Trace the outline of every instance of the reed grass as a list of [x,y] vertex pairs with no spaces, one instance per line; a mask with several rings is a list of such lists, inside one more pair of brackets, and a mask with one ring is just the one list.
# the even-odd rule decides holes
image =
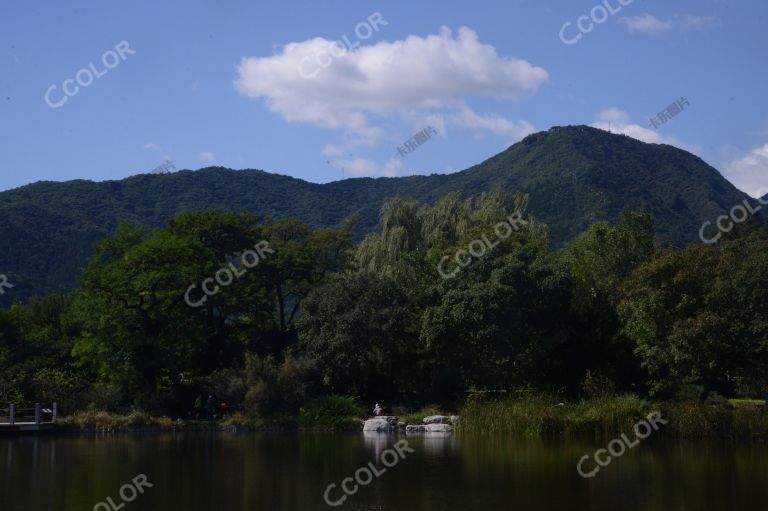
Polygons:
[[645,418],[652,412],[658,412],[667,423],[658,431],[658,436],[681,439],[695,439],[699,438],[762,441],[768,440],[768,412],[763,408],[754,406],[748,407],[716,406],[700,403],[654,403],[631,394],[563,402],[554,395],[528,393],[504,399],[469,399],[460,412],[461,420],[458,430],[460,434],[491,435],[510,435],[530,438],[613,437],[631,430],[635,423]]

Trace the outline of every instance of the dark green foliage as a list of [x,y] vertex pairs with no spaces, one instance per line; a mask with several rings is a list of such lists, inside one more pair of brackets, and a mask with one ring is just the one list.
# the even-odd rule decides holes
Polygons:
[[400,390],[405,390],[407,378],[415,363],[411,357],[417,347],[413,330],[416,317],[411,310],[405,293],[389,278],[363,272],[339,274],[315,290],[304,302],[304,312],[299,323],[300,348],[314,361],[325,385],[333,392],[345,392],[363,396],[393,397]]
[[290,353],[286,353],[282,362],[278,364],[272,356],[260,357],[255,354],[251,353],[246,355],[244,372],[245,396],[243,403],[244,412],[260,418],[279,416],[284,414],[295,415],[304,401],[306,390],[306,363],[293,357]]
[[619,307],[626,335],[637,345],[636,351],[649,375],[653,391],[665,395],[673,394],[683,385],[696,384],[731,395],[738,389],[750,389],[754,392],[764,391],[768,382],[768,246],[768,240],[761,231],[751,236],[724,242],[720,248],[695,244],[681,251],[670,249],[639,267],[623,285],[625,297]]
[[696,240],[700,225],[748,198],[698,157],[671,146],[649,144],[582,125],[536,133],[479,165],[455,174],[371,179],[352,179],[320,185],[257,170],[236,171],[217,167],[162,175],[144,174],[122,180],[97,183],[79,180],[62,183],[41,182],[0,193],[0,238],[4,246],[0,253],[0,272],[8,275],[14,289],[0,297],[0,305],[35,295],[69,291],[76,284],[76,276],[93,251],[93,244],[116,232],[121,222],[156,230],[181,213],[212,210],[249,211],[263,216],[299,218],[311,228],[339,226],[348,216],[359,216],[358,239],[377,228],[380,207],[387,198],[398,197],[430,203],[453,191],[464,198],[484,192],[527,192],[531,214],[550,227],[552,243],[558,248],[584,231],[594,221],[615,221],[622,210],[646,211],[653,217],[660,243],[681,245]]
[[[759,397],[768,382],[768,229],[739,230],[716,246],[657,247],[650,214],[626,212],[614,223],[598,222],[562,249],[552,251],[546,226],[528,212],[526,196],[490,192],[466,200],[453,193],[428,204],[399,199],[386,202],[380,215],[382,228],[352,247],[352,221],[337,229],[312,229],[297,219],[268,220],[249,213],[210,211],[178,215],[165,228],[148,231],[124,223],[112,236],[102,240],[80,276],[81,288],[70,295],[36,298],[0,313],[0,399],[20,403],[59,401],[68,412],[93,408],[124,412],[136,409],[179,417],[198,417],[208,394],[231,405],[230,423],[296,424],[340,427],[353,421],[358,403],[384,402],[390,410],[431,405],[454,410],[467,396],[508,395],[510,389],[528,388],[520,397],[484,408],[471,398],[467,410],[498,428],[529,434],[614,430],[648,407],[638,396],[663,396],[682,405],[728,408],[723,396]],[[263,239],[272,251],[251,269],[194,308],[184,303],[185,290],[226,266]],[[765,422],[749,415],[678,408],[683,436],[699,430],[728,435],[736,431],[761,432]],[[512,215],[522,223],[460,267],[454,258],[482,239],[496,239],[495,226]],[[565,414],[553,396],[571,402],[583,395],[593,398]],[[438,264],[451,261],[451,276],[439,273]],[[508,415],[518,424],[503,425]]]
[[316,427],[336,429],[346,429],[359,427],[359,421],[365,414],[362,408],[353,397],[331,394],[311,401],[301,408],[299,419],[299,424],[304,427]]

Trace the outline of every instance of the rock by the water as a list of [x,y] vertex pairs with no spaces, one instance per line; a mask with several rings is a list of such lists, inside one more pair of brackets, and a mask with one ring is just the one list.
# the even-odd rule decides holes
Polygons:
[[408,425],[405,429],[406,434],[411,434],[424,433],[427,431],[427,427],[424,425]]
[[431,424],[450,424],[452,420],[448,417],[443,415],[433,415],[435,416],[430,416],[423,418],[423,423],[428,425]]
[[450,424],[438,423],[433,423],[431,424],[427,424],[425,427],[427,433],[448,433],[452,432],[453,428]]
[[452,415],[450,418],[450,422],[452,425],[456,425],[459,421],[460,417],[456,415]]
[[375,419],[370,419],[365,421],[363,428],[364,431],[384,432],[388,432],[391,430],[391,426],[388,421],[383,419],[377,418]]
[[389,432],[397,428],[398,424],[398,417],[394,416],[380,416],[365,421],[363,428],[364,431]]

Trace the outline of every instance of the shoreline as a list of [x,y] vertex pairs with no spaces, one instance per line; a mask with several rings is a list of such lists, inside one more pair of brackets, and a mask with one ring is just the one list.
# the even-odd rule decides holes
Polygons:
[[[553,396],[531,395],[497,400],[470,399],[460,410],[461,420],[449,434],[497,438],[506,437],[539,438],[545,440],[610,438],[629,430],[635,422],[651,413],[658,414],[668,422],[657,434],[660,438],[676,440],[732,441],[761,443],[768,441],[768,408],[756,401],[725,401],[714,403],[651,402],[631,395],[561,403]],[[105,412],[87,412],[59,418],[55,429],[43,433],[49,435],[150,434],[196,432],[225,433],[362,433],[366,419],[359,417],[338,417],[333,426],[326,424],[309,425],[292,418],[258,419],[235,415],[215,422],[174,420],[168,417],[157,417],[141,412],[122,415]],[[406,426],[423,425],[423,418],[434,414],[405,413],[394,422],[391,430],[380,433],[406,436]],[[434,433],[415,432],[410,427],[407,436],[429,435]],[[9,433],[2,436],[23,436],[23,433]]]

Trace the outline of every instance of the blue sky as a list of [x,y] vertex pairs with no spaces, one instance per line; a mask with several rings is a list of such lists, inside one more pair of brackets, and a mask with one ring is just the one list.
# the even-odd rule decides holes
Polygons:
[[[354,176],[397,176],[459,171],[490,157],[532,132],[569,124],[590,124],[651,142],[671,143],[696,153],[748,194],[768,185],[768,111],[765,94],[768,70],[759,52],[768,48],[768,3],[761,0],[552,0],[477,0],[471,3],[445,2],[253,1],[241,0],[98,2],[4,1],[0,13],[0,191],[40,180],[117,179],[152,170],[169,158],[179,170],[218,165],[237,169],[256,168],[321,183]],[[404,157],[396,151],[406,140],[429,125],[439,133]],[[683,97],[688,102],[682,112],[653,129],[649,120]],[[346,36],[352,51],[330,45]],[[580,35],[578,18],[586,31],[575,44],[565,44]]]

